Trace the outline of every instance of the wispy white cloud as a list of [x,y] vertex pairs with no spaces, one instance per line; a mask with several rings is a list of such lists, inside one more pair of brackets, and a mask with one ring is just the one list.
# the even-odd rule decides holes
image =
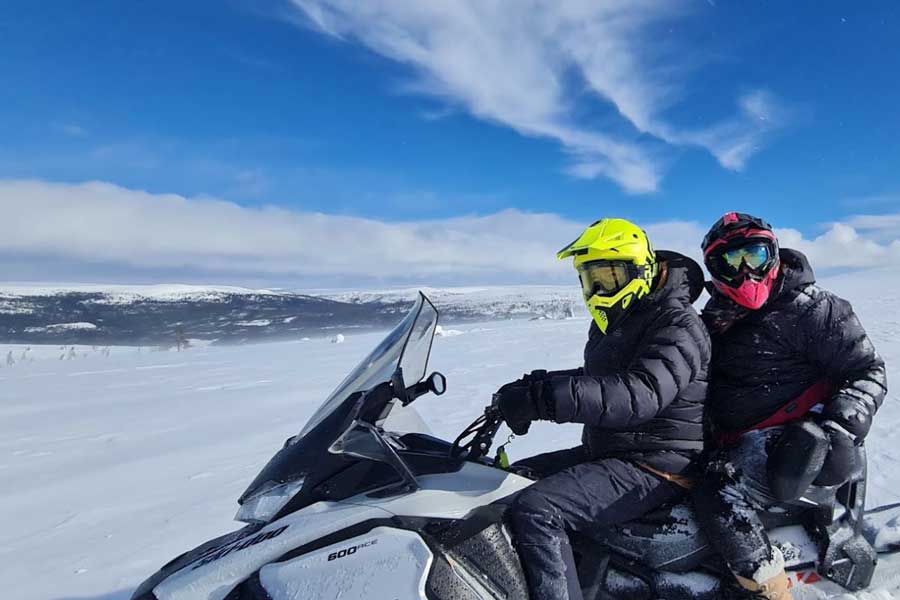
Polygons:
[[877,215],[857,215],[851,218],[846,224],[864,233],[872,235],[887,236],[893,238],[900,237],[900,214],[881,214]]
[[[171,269],[216,278],[223,282],[238,282],[248,277],[275,282],[329,279],[338,274],[343,285],[358,286],[376,282],[565,282],[571,280],[570,266],[555,259],[556,251],[579,234],[586,224],[551,214],[509,210],[487,215],[398,222],[297,211],[273,207],[251,208],[215,198],[189,198],[172,194],[153,194],[100,182],[69,184],[0,179],[0,257],[20,263],[33,259],[51,259],[71,265],[70,277],[75,278],[80,269],[102,264],[119,272]],[[856,217],[833,225],[825,234],[809,240],[794,229],[778,230],[783,245],[806,251],[817,270],[900,265],[900,229],[885,238],[881,232],[900,223],[900,214],[877,217]],[[658,248],[674,249],[698,258],[700,241],[708,224],[677,221],[660,223],[642,223]]]
[[[804,252],[810,260],[812,265],[819,270],[844,268],[849,269],[863,269],[882,266],[900,266],[900,231],[896,231],[892,236],[872,236],[870,229],[853,227],[857,218],[852,218],[846,223],[833,223],[825,233],[812,239],[804,239],[800,232],[793,229],[785,229],[777,230],[780,242],[783,246],[795,248]],[[892,215],[889,218],[900,222],[900,215]]]
[[[658,189],[667,161],[659,146],[699,146],[711,152],[724,167],[739,170],[762,147],[771,133],[785,125],[785,113],[771,93],[755,89],[737,98],[737,111],[731,118],[691,128],[679,127],[665,116],[669,109],[684,102],[694,64],[678,58],[686,54],[671,33],[661,34],[662,26],[686,17],[688,5],[678,0],[569,0],[522,0],[514,3],[476,0],[374,0],[362,3],[351,0],[291,0],[318,30],[341,39],[356,40],[375,52],[411,67],[417,75],[406,89],[441,98],[468,111],[477,118],[507,126],[524,135],[554,139],[574,158],[569,173],[580,178],[609,177],[631,193],[647,193]],[[621,117],[614,127],[600,127],[580,119],[574,102],[586,89]]]
[[765,90],[756,90],[740,96],[738,103],[741,112],[735,117],[700,130],[676,132],[661,130],[659,135],[671,143],[700,146],[709,150],[723,167],[737,171],[743,170],[748,160],[763,148],[773,134],[787,124],[790,112],[780,104],[771,93]]

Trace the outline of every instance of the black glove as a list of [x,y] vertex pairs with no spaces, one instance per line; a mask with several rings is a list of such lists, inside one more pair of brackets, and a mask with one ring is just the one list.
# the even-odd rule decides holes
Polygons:
[[547,370],[538,369],[525,374],[519,379],[511,383],[510,385],[524,385],[529,386],[535,382],[542,381],[547,378],[548,374]]
[[788,424],[772,447],[768,449],[767,470],[770,488],[777,499],[782,502],[792,501],[800,498],[810,485],[819,477],[827,458],[829,450],[829,437],[827,432],[813,421],[804,419]]
[[496,392],[497,400],[497,406],[506,423],[515,435],[523,435],[527,433],[530,427],[530,423],[535,420],[548,419],[547,408],[542,396],[544,382],[540,379],[536,379],[527,384],[516,382],[504,385]]
[[582,367],[572,369],[552,371],[543,370],[543,369],[534,370],[529,373],[525,374],[519,379],[510,383],[522,385],[529,385],[556,377],[575,377],[585,374]]
[[857,469],[857,452],[854,436],[839,424],[833,421],[826,420],[821,422],[822,429],[827,433],[830,439],[830,448],[821,471],[815,481],[815,485],[826,486],[837,485],[848,481]]
[[832,421],[854,438],[854,441],[860,441],[867,435],[872,423],[872,414],[860,400],[846,396],[840,396],[827,403],[822,411],[820,418],[823,422]]

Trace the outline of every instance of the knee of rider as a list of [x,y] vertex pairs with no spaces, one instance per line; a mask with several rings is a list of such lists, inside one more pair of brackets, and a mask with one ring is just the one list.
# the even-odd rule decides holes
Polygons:
[[538,519],[542,521],[552,521],[554,510],[549,500],[545,494],[535,489],[527,489],[517,496],[511,507],[511,510],[513,519]]

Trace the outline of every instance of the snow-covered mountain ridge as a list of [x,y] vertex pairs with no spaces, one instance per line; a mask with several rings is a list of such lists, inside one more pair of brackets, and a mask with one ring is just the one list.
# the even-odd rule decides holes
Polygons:
[[[83,284],[21,285],[0,285],[0,343],[112,344],[117,345],[172,344],[179,329],[189,338],[226,343],[232,343],[329,335],[341,330],[381,329],[391,324],[415,299],[418,288],[381,291],[313,291],[261,290],[224,286],[155,285],[149,286],[119,286]],[[440,309],[444,323],[483,321],[514,318],[557,319],[573,317],[583,311],[577,289],[561,286],[523,286],[519,287],[445,288],[423,288]]]
[[277,295],[279,290],[255,289],[233,286],[209,286],[177,284],[127,285],[109,284],[65,283],[30,284],[26,283],[0,284],[0,297],[39,296],[63,295],[72,293],[95,294],[102,295],[108,303],[127,303],[142,299],[151,299],[159,301],[212,300],[234,294],[249,295]]
[[582,302],[579,288],[572,286],[501,286],[436,288],[427,286],[419,288],[409,288],[359,291],[319,292],[315,295],[338,301],[356,304],[405,304],[414,300],[419,291],[424,292],[440,310],[444,311],[449,319],[477,318],[570,318],[581,313]]

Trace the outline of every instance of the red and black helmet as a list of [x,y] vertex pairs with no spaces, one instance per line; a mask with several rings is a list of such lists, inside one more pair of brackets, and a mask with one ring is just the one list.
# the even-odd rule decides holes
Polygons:
[[764,305],[769,298],[780,271],[779,248],[777,239],[770,225],[764,220],[747,214],[732,212],[725,215],[716,222],[705,236],[701,246],[704,254],[704,261],[718,291],[746,308],[757,309]]

